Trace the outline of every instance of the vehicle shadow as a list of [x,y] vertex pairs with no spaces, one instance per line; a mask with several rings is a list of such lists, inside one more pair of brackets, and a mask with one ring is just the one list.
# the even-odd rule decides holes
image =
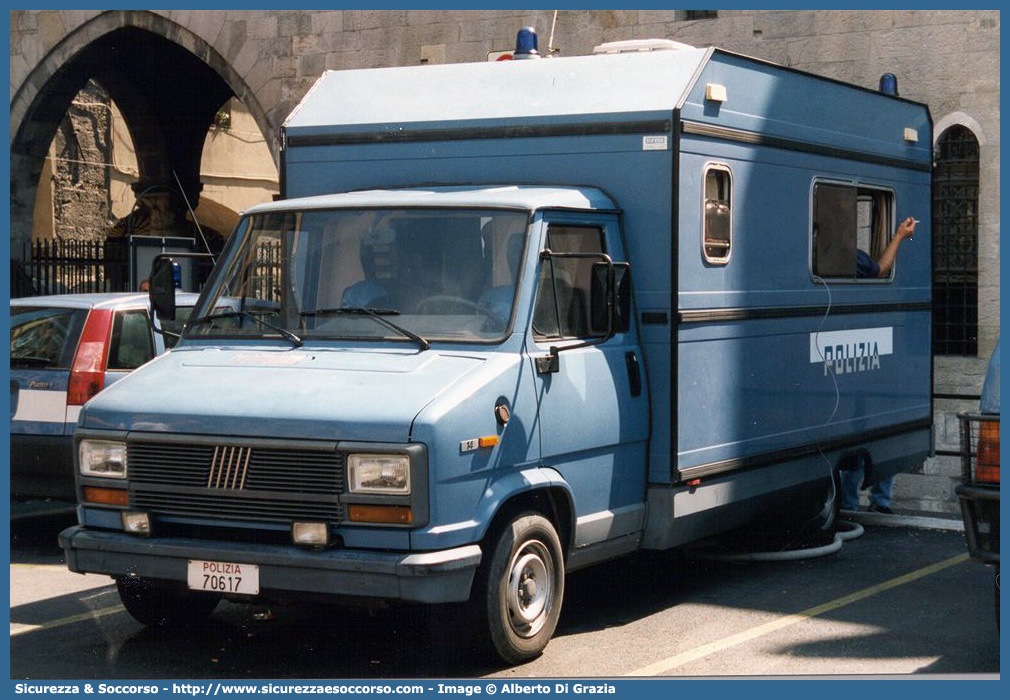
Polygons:
[[[65,559],[58,543],[58,535],[62,530],[76,524],[77,520],[72,506],[67,506],[49,514],[25,516],[10,519],[10,563],[15,564],[51,564],[64,563]],[[12,509],[16,505],[12,501]]]
[[[445,607],[398,604],[379,609],[345,608],[316,604],[283,606],[245,605],[223,602],[209,619],[184,630],[147,629],[128,616],[111,586],[51,598],[11,608],[11,678],[192,678],[197,679],[474,678],[501,672],[505,667],[482,658],[470,644],[465,621]],[[707,616],[737,616],[744,611],[792,615],[964,552],[960,534],[882,527],[827,557],[802,561],[746,564],[701,559],[678,552],[642,552],[574,573],[568,579],[563,610],[555,638],[564,647],[567,637],[627,626],[657,615],[655,625],[670,632],[655,638],[655,659],[668,657],[666,641],[682,638],[689,645],[692,631],[678,627],[692,607],[704,606]],[[984,567],[965,562],[819,615],[814,622],[845,623],[846,635],[812,635],[771,645],[774,656],[806,659],[868,660],[862,667],[885,668],[890,659],[921,659],[920,673],[999,672],[998,641],[992,616],[992,573]],[[11,560],[36,561],[56,558],[53,527],[47,536],[42,529],[21,533]],[[552,656],[550,645],[541,660],[509,670],[517,676],[536,674]],[[966,609],[951,598],[953,592],[986,603],[979,611]],[[43,625],[15,636],[13,625]],[[585,657],[604,652],[587,647],[578,654]],[[45,627],[46,620],[63,619],[63,626]]]
[[[163,678],[182,677],[198,679],[289,678],[476,678],[502,670],[506,667],[487,659],[469,642],[471,630],[463,629],[460,616],[447,607],[398,604],[378,609],[348,608],[317,604],[264,606],[222,602],[210,618],[185,629],[149,629],[134,621],[119,605],[113,586],[65,595],[11,608],[11,624],[42,625],[53,618],[74,619],[71,638],[66,627],[44,628],[11,638],[11,678]],[[705,576],[682,577],[671,574],[682,558],[675,554],[640,554],[572,574],[557,636],[621,625],[678,604],[686,589],[705,588]],[[66,649],[66,641],[72,638],[84,645],[93,658],[83,667],[80,656]],[[627,581],[636,580],[634,597],[627,595]]]

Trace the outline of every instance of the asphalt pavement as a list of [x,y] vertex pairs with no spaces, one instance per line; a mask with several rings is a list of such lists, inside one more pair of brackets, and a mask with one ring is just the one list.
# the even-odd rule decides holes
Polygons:
[[864,535],[845,542],[837,552],[822,557],[775,562],[718,561],[706,557],[739,548],[739,539],[724,541],[706,552],[642,553],[571,574],[559,627],[544,655],[530,663],[509,669],[477,659],[461,640],[466,637],[440,607],[398,606],[377,610],[332,608],[320,605],[276,606],[221,604],[208,623],[194,629],[170,632],[143,628],[121,608],[109,578],[68,573],[54,539],[60,528],[73,521],[65,515],[11,523],[11,677],[90,679],[169,678],[501,678],[853,676],[998,674],[999,640],[993,613],[993,569],[967,559],[964,538],[956,521],[918,520],[860,514]]

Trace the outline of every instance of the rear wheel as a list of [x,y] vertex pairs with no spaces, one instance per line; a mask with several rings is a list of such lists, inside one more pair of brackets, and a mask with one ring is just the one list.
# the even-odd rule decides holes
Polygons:
[[475,602],[480,606],[487,640],[494,653],[505,662],[515,664],[533,659],[543,651],[555,631],[563,599],[565,582],[564,562],[560,540],[552,523],[539,514],[527,513],[516,518],[505,528],[497,540],[482,583],[478,588]]
[[156,627],[178,627],[196,624],[207,618],[218,604],[220,596],[155,585],[146,579],[135,577],[120,577],[115,580],[121,601],[129,614],[141,624]]

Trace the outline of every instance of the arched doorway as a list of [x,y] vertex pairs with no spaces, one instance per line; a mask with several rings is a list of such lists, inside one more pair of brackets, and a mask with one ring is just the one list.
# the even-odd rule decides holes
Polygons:
[[[257,141],[266,155],[259,154],[261,179],[276,178],[273,140],[261,130],[266,117],[248,88],[222,57],[196,36],[161,17],[144,11],[106,12],[68,36],[59,50],[43,59],[12,101],[12,118],[21,113],[11,145],[11,260],[27,258],[39,180],[58,130],[63,144],[72,143],[65,135],[67,110],[88,86],[98,86],[121,116],[135,162],[135,175],[129,180],[134,196],[144,194],[137,207],[145,213],[145,234],[197,237],[189,210],[199,210],[204,184],[201,180],[201,161],[211,135],[220,144],[229,124],[221,122],[222,112],[230,113],[236,104],[247,117],[244,127],[256,136],[232,139],[236,141]],[[246,208],[249,202],[228,203],[219,197],[211,210]],[[67,44],[81,43],[81,48],[57,65],[53,56],[68,56]],[[235,103],[236,95],[254,104]],[[62,154],[64,162],[73,160],[69,151]]]
[[956,124],[943,131],[936,141],[933,180],[932,228],[933,234],[933,351],[940,355],[976,355],[978,350],[978,233],[979,173],[980,153],[978,140],[967,126]]

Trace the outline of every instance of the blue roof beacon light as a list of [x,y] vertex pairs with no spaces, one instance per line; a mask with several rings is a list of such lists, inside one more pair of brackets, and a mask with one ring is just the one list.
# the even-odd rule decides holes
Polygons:
[[524,27],[518,31],[516,39],[516,46],[513,55],[513,59],[528,59],[541,58],[538,49],[538,41],[536,32],[533,27]]
[[891,73],[883,73],[879,80],[879,92],[897,97],[899,96],[897,84],[897,77]]

